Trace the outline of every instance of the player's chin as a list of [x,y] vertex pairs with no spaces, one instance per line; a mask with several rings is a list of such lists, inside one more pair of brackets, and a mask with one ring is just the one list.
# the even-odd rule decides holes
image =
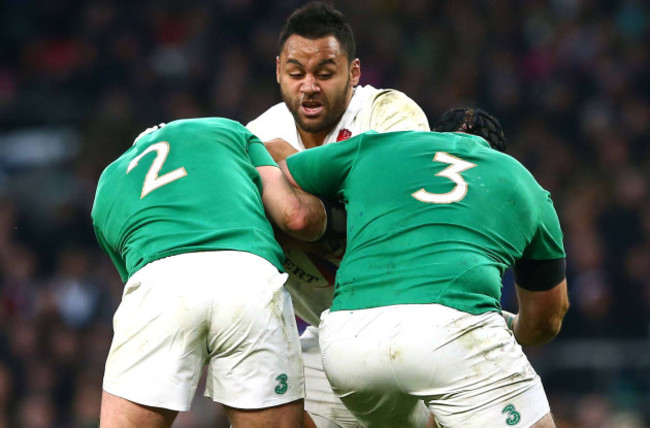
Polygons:
[[316,117],[308,117],[301,114],[299,117],[299,121],[300,128],[307,132],[312,133],[318,133],[327,130],[327,126],[324,115],[320,115]]

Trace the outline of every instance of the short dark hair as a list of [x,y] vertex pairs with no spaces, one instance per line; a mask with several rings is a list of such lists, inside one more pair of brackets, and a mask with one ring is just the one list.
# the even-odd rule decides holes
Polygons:
[[285,42],[290,36],[295,34],[312,40],[332,35],[336,38],[341,46],[345,51],[350,62],[356,58],[356,45],[354,35],[352,29],[344,15],[330,5],[326,3],[315,1],[295,10],[287,19],[278,39],[278,55],[282,52]]
[[506,152],[506,138],[500,123],[497,118],[480,109],[467,107],[463,108],[451,109],[444,113],[432,129],[437,132],[454,132],[458,131],[479,136],[485,139],[492,148],[501,152]]

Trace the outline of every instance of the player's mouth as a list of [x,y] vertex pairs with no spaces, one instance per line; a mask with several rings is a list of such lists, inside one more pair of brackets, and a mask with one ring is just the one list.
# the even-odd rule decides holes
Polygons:
[[302,113],[307,117],[314,117],[319,115],[323,110],[323,106],[321,102],[317,101],[303,101],[300,106]]

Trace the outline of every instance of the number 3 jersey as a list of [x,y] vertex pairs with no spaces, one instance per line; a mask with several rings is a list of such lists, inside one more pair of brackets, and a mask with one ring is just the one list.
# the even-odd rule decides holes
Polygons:
[[359,309],[400,304],[438,303],[474,314],[500,310],[501,278],[506,268],[519,259],[544,260],[564,258],[560,225],[549,195],[523,166],[513,158],[490,148],[487,142],[479,137],[462,133],[402,132],[382,134],[369,132],[345,141],[300,152],[287,158],[287,165],[296,182],[305,190],[322,197],[339,199],[347,205],[347,250],[338,271],[332,311]]
[[135,140],[135,144],[103,171],[99,180],[92,212],[93,225],[100,245],[112,260],[124,281],[147,263],[169,256],[198,251],[232,250],[248,252],[263,257],[282,271],[283,252],[274,238],[273,230],[265,215],[261,197],[262,185],[256,166],[276,165],[259,139],[238,122],[220,118],[205,118],[174,121]]

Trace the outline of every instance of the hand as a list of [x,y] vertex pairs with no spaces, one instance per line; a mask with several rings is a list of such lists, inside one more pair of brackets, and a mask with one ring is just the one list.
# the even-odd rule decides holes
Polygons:
[[292,145],[285,140],[281,138],[278,138],[264,142],[266,148],[276,162],[278,162],[285,159],[291,155],[299,152]]

